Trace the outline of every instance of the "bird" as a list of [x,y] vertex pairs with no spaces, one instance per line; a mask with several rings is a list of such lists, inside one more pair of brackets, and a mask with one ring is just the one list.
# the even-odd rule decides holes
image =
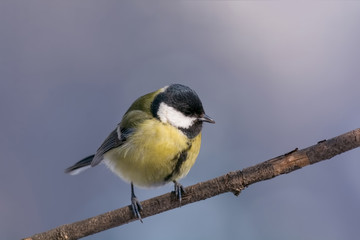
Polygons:
[[143,209],[134,192],[134,185],[138,187],[156,187],[173,182],[175,195],[181,204],[182,195],[186,193],[179,180],[186,176],[194,164],[200,150],[202,126],[204,122],[215,123],[215,121],[205,113],[201,100],[195,91],[189,87],[181,84],[172,84],[142,96],[135,100],[123,116],[121,121],[100,146],[95,153],[79,161],[65,170],[65,172],[74,175],[88,168],[96,166],[101,163],[105,163],[110,170],[125,181],[130,183],[131,189],[131,206],[134,216],[142,222],[141,213]]

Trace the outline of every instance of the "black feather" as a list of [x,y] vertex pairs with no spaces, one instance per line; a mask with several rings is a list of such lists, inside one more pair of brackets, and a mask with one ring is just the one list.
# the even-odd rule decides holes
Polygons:
[[70,173],[78,169],[88,166],[90,166],[93,159],[95,155],[90,155],[92,156],[89,156],[79,161],[72,166],[71,166],[66,169],[65,168],[65,173]]
[[128,134],[121,134],[120,139],[119,139],[117,131],[117,129],[114,129],[99,148],[96,153],[91,163],[91,165],[92,167],[98,165],[103,159],[103,155],[110,150],[114,148],[116,148],[122,145],[124,141],[125,141]]
[[183,164],[188,158],[188,151],[191,149],[192,145],[189,141],[188,143],[188,147],[184,150],[178,154],[174,157],[173,161],[176,161],[174,168],[170,174],[163,179],[166,181],[173,180],[174,176],[176,179],[176,177],[180,172],[181,168]]

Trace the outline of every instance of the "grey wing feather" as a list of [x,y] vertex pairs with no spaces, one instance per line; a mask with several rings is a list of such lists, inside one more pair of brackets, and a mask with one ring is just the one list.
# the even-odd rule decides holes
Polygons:
[[103,155],[110,150],[117,147],[121,146],[126,139],[125,138],[121,136],[121,139],[119,139],[118,132],[118,128],[114,130],[110,133],[110,134],[102,144],[97,151],[91,163],[91,165],[92,167],[98,165],[103,159]]

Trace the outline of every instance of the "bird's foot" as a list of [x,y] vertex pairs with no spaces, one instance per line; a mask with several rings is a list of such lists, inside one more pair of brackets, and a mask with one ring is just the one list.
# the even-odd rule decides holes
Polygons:
[[143,208],[142,207],[140,203],[137,199],[136,196],[132,196],[131,199],[131,205],[134,216],[139,219],[142,224],[143,222],[140,214],[140,210],[141,212]]
[[134,216],[139,219],[142,224],[143,222],[140,214],[140,210],[141,212],[143,208],[142,207],[139,201],[138,201],[136,196],[135,196],[133,183],[131,183],[131,205]]
[[182,185],[176,181],[172,181],[174,182],[174,192],[176,197],[179,201],[179,202],[181,206],[182,195],[186,193]]

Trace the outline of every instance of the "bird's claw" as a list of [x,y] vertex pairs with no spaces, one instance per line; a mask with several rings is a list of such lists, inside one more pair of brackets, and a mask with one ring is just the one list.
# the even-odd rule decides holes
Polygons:
[[138,201],[136,196],[135,196],[133,183],[131,183],[131,205],[133,213],[136,218],[140,220],[141,224],[143,222],[141,217],[140,212],[143,209],[139,201]]
[[143,208],[142,207],[140,203],[137,199],[136,196],[132,196],[131,201],[131,205],[134,216],[139,219],[142,224],[143,222],[140,214],[140,210],[141,212]]
[[176,197],[179,201],[179,202],[181,206],[182,195],[186,193],[182,185],[179,183],[175,181],[174,182],[174,192]]

